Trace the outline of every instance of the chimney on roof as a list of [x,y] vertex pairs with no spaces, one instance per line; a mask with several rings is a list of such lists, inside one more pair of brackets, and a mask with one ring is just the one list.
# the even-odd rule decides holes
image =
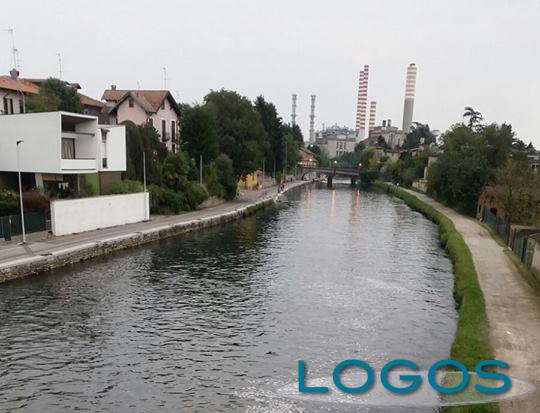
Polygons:
[[12,79],[17,80],[19,76],[19,71],[14,68],[9,72],[9,73]]
[[382,127],[386,127],[386,120],[383,120],[382,123]]
[[111,84],[111,90],[116,90],[117,86],[113,84],[112,86]]
[[391,119],[388,119],[387,123],[388,127],[391,127]]

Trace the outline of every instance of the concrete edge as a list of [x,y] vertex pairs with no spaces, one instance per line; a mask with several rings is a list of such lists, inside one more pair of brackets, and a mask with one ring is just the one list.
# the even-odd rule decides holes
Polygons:
[[221,213],[207,217],[199,218],[185,222],[169,224],[147,229],[75,245],[45,254],[20,258],[0,264],[0,283],[48,271],[125,249],[176,236],[197,230],[216,226],[246,217],[269,205],[276,203],[289,191],[313,183],[309,181],[304,181],[296,185],[285,189],[282,193],[265,197],[232,211]]

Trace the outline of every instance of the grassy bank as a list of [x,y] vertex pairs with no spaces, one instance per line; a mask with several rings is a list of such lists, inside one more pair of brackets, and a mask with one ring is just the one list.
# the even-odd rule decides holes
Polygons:
[[[453,264],[455,276],[454,296],[458,306],[458,316],[457,329],[451,349],[451,358],[461,362],[467,366],[469,370],[473,370],[477,362],[486,359],[493,359],[493,355],[490,347],[488,334],[489,330],[483,294],[480,287],[470,251],[451,220],[431,206],[422,201],[415,196],[392,185],[381,182],[377,182],[373,185],[400,198],[412,208],[420,212],[428,218],[438,224],[441,243],[447,252]],[[499,412],[498,406],[493,403],[488,405],[477,405],[449,408],[444,411],[455,413],[492,413]]]

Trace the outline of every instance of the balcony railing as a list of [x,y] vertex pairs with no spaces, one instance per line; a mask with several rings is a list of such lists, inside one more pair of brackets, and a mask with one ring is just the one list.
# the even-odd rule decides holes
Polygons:
[[73,171],[80,171],[97,170],[97,164],[95,158],[76,158],[74,159],[61,159],[61,169],[66,172]]

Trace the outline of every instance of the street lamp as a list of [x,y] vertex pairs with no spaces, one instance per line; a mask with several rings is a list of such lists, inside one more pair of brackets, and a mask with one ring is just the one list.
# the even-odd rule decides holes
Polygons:
[[19,145],[25,141],[19,139],[16,143],[17,153],[17,160],[18,178],[19,188],[20,210],[21,217],[22,237],[22,243],[20,244],[26,244],[25,221],[24,216],[23,199],[22,192],[21,171],[20,164]]

